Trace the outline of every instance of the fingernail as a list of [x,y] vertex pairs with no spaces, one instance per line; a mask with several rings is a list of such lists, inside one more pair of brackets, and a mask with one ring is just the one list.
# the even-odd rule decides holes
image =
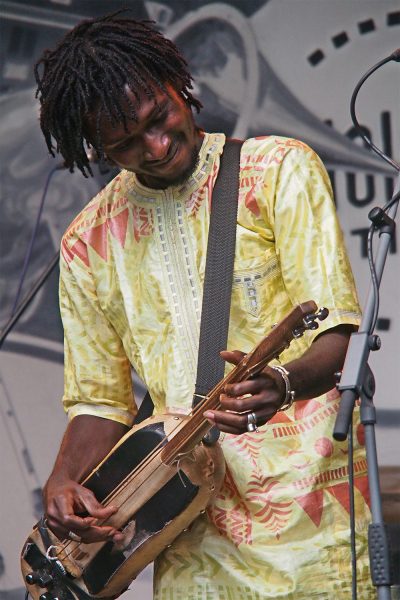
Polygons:
[[209,411],[205,411],[203,414],[203,416],[213,423],[215,422],[215,418],[214,413]]

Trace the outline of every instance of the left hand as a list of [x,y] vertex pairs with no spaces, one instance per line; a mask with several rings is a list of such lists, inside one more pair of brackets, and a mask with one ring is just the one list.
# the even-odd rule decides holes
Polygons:
[[[280,374],[267,366],[259,375],[251,379],[238,383],[225,385],[224,393],[220,395],[221,410],[205,411],[204,416],[214,424],[223,432],[235,434],[247,433],[247,415],[251,412],[255,412],[257,426],[263,425],[273,417],[282,405],[285,397],[285,384]],[[235,365],[246,355],[241,351],[224,351],[220,353],[223,359]]]

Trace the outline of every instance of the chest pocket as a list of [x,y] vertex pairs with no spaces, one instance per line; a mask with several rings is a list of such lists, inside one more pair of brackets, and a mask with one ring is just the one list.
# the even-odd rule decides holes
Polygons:
[[275,255],[268,258],[263,257],[259,257],[248,260],[241,260],[235,261],[235,267],[233,279],[233,292],[246,312],[256,317],[260,315],[262,308],[269,304],[268,299],[273,290],[276,286],[276,280],[280,274],[278,261]]

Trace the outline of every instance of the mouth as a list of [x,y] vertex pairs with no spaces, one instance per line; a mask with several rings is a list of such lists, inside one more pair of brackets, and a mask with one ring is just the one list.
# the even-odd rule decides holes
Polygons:
[[146,163],[145,167],[150,170],[157,169],[162,169],[172,163],[178,153],[179,147],[178,143],[175,142],[171,147],[168,152],[167,156],[163,159],[159,161],[153,161],[149,163]]
[[160,189],[164,189],[170,185],[182,185],[194,171],[198,163],[199,157],[199,150],[197,146],[193,146],[191,153],[183,140],[175,139],[169,150],[167,155],[163,160],[144,163],[142,169],[139,179],[145,186]]

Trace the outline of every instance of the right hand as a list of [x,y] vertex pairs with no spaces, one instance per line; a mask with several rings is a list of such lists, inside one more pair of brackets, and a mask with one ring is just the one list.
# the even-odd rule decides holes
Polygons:
[[[123,534],[114,527],[100,524],[117,512],[118,508],[112,505],[105,507],[99,503],[91,491],[78,483],[66,477],[52,475],[49,479],[44,489],[43,496],[44,500],[46,520],[49,527],[59,539],[69,538],[71,532],[80,537],[83,543],[90,543],[100,541],[109,541],[118,542],[123,538]],[[87,513],[88,516],[79,516]]]

